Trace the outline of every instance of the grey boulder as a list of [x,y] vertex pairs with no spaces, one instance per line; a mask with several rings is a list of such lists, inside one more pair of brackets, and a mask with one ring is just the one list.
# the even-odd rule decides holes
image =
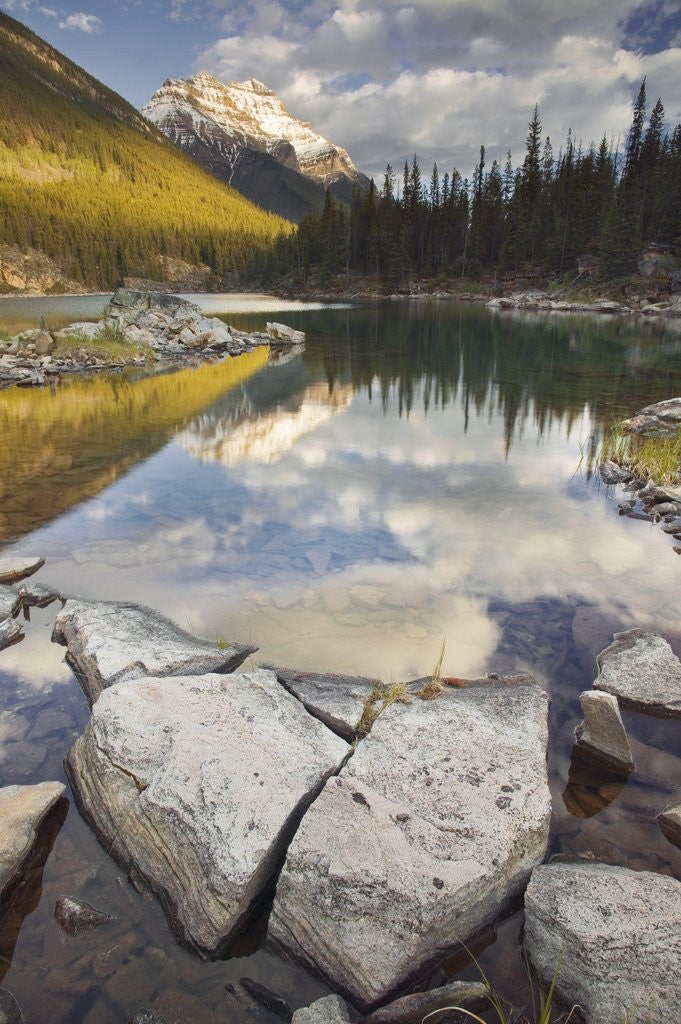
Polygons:
[[321,974],[329,984],[366,1010],[386,1000],[426,965],[442,958],[446,950],[466,941],[501,914],[510,901],[521,894],[533,867],[542,861],[546,850],[551,806],[546,767],[548,698],[536,683],[507,686],[502,681],[446,691],[437,699],[392,705],[383,711],[340,775],[331,779],[305,816],[287,854],[279,879],[269,926],[269,941]]
[[26,577],[30,576],[38,570],[44,563],[45,559],[34,556],[9,556],[0,559],[0,583],[13,583]]
[[672,650],[668,642],[660,635],[636,628],[614,634],[613,643],[600,653],[597,658],[599,673],[593,684],[594,689],[605,691],[615,696],[623,706],[673,717],[681,717],[681,663]]
[[525,897],[525,949],[547,984],[558,967],[557,989],[567,1006],[580,1005],[589,1024],[646,1024],[650,1021],[678,1021],[681,1004],[681,883],[671,877],[602,864],[575,863],[542,865],[534,870]]
[[121,680],[152,676],[163,677],[215,672],[226,673],[234,671],[256,647],[234,643],[218,644],[192,635],[149,608],[126,602],[92,602],[69,599],[57,614],[52,639],[67,646],[67,660],[74,670],[91,702],[95,701],[104,689]]
[[54,782],[44,782],[36,785],[18,785],[8,786],[0,789],[0,899],[19,878],[22,870],[32,851],[39,827],[47,814],[65,792],[64,784]]
[[350,748],[306,712],[300,703],[282,689],[271,672],[259,671],[234,675],[206,675],[175,678],[124,680],[103,691],[93,707],[90,721],[68,756],[66,767],[79,807],[104,844],[118,860],[142,877],[156,891],[179,938],[201,955],[216,956],[238,932],[275,871],[301,815],[331,773],[339,769]]
[[23,626],[15,619],[9,618],[0,621],[0,651],[23,637]]
[[575,738],[577,747],[590,757],[602,761],[608,768],[628,774],[634,770],[634,760],[616,697],[609,693],[597,691],[585,691],[579,697],[585,719],[576,727]]
[[308,1006],[297,1010],[293,1015],[291,1024],[352,1024],[353,1020],[349,1008],[343,999],[337,995],[330,995],[317,1000]]
[[609,485],[627,482],[632,479],[633,474],[629,471],[621,467],[609,459],[605,459],[599,466],[599,473],[603,481]]
[[9,585],[0,585],[0,622],[13,616],[21,604],[21,599],[17,590]]
[[275,322],[267,322],[266,327],[267,333],[272,341],[281,344],[299,345],[305,343],[305,333],[291,328],[292,327]]

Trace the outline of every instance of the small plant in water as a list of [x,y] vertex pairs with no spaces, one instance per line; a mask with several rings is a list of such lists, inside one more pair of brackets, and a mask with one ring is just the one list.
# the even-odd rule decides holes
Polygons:
[[[476,967],[487,991],[486,996],[499,1024],[569,1024],[578,1009],[577,1005],[573,1006],[567,1014],[562,1013],[555,1015],[553,1005],[557,980],[560,969],[560,959],[554,972],[548,992],[544,992],[543,988],[537,982],[528,960],[523,956],[529,982],[532,1002],[531,1016],[520,1012],[505,1002],[493,986],[477,960],[469,949],[465,947]],[[482,1024],[489,1024],[486,1020],[478,1014],[464,1007],[450,1006],[439,1008],[426,1015],[422,1020],[422,1024],[428,1021],[437,1024],[439,1015],[456,1012],[463,1015],[465,1019]]]

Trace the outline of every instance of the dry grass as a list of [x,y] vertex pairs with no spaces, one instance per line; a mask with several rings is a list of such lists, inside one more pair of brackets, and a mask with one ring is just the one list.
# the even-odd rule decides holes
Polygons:
[[434,667],[429,680],[415,695],[420,699],[426,701],[431,700],[439,696],[445,691],[446,687],[442,679],[442,667],[444,660],[446,645],[446,638],[443,637],[438,659]]
[[394,683],[388,686],[378,681],[364,703],[363,710],[357,728],[357,737],[361,739],[367,736],[379,715],[392,704],[398,701],[406,704],[410,700],[405,683]]

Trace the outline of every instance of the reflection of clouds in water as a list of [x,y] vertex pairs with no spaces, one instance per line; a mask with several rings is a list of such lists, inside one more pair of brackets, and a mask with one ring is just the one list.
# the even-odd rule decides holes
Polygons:
[[[262,656],[306,667],[320,666],[395,677],[432,670],[443,637],[447,637],[446,671],[468,675],[492,668],[500,628],[486,611],[489,600],[526,601],[545,594],[570,595],[602,606],[625,605],[633,622],[661,629],[674,627],[681,611],[673,556],[662,532],[616,517],[610,502],[575,473],[579,459],[578,439],[589,434],[588,416],[573,424],[571,442],[561,426],[539,443],[529,429],[505,459],[501,418],[472,418],[466,435],[459,407],[398,419],[391,406],[387,415],[360,392],[344,414],[317,424],[314,432],[287,432],[292,444],[268,464],[250,458],[243,444],[238,448],[245,460],[218,464],[193,459],[179,446],[171,445],[96,500],[40,532],[39,549],[52,557],[50,576],[61,585],[90,596],[144,601],[207,637],[229,637],[261,644]],[[92,516],[91,505],[106,509]],[[262,419],[277,426],[268,412]]]
[[[342,411],[350,405],[355,390],[349,387],[338,388],[331,393],[326,385],[315,384],[305,389],[299,409],[293,410],[278,408],[264,414],[256,415],[234,425],[228,420],[221,429],[202,430],[200,422],[195,422],[177,436],[178,443],[193,456],[204,461],[215,461],[232,468],[244,462],[268,465],[286,455],[301,437],[316,431],[333,417],[335,413]],[[319,464],[319,459],[314,457],[314,448],[308,448],[307,466]]]

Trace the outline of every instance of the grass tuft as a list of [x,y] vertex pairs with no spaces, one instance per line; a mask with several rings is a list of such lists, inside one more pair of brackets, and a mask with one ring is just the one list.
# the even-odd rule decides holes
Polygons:
[[104,361],[128,361],[132,358],[144,358],[148,361],[153,361],[154,357],[153,349],[149,346],[132,343],[127,340],[120,329],[104,323],[94,337],[89,337],[77,332],[66,335],[61,335],[56,348],[52,354],[57,357],[64,356],[77,356],[81,349],[90,357],[94,357]]
[[408,704],[409,698],[405,683],[394,683],[387,687],[384,683],[377,682],[364,703],[362,714],[357,726],[357,737],[361,739],[367,736],[379,715],[392,704],[398,701]]
[[415,695],[420,699],[426,701],[431,700],[439,696],[445,691],[446,687],[442,679],[442,667],[444,660],[446,645],[446,638],[443,637],[439,655],[432,672],[429,681]]
[[605,435],[597,457],[598,464],[607,459],[625,467],[641,479],[649,479],[659,484],[678,484],[681,473],[681,430],[669,437],[643,437],[626,433],[619,426],[615,426]]

